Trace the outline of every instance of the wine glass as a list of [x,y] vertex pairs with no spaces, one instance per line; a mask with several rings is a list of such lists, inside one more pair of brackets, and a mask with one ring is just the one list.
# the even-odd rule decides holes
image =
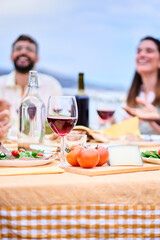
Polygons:
[[50,96],[48,101],[47,118],[49,124],[53,131],[61,137],[61,154],[59,166],[64,166],[65,164],[64,142],[64,136],[70,133],[70,132],[76,124],[78,117],[78,113],[76,100],[74,96]]
[[100,118],[99,125],[100,123],[100,127],[105,126],[109,127],[111,123],[110,121],[114,114],[116,109],[116,105],[114,101],[110,100],[111,101],[105,101],[105,99],[101,100],[98,102],[97,107],[97,112]]

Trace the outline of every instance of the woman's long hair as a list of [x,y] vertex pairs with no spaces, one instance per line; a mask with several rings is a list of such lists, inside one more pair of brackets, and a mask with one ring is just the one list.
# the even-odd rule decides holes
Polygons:
[[[141,77],[139,73],[135,72],[135,74],[130,88],[128,93],[127,100],[127,105],[131,107],[135,107],[137,105],[136,100],[136,98],[139,94],[143,83]],[[158,106],[160,106],[160,68],[158,71],[158,77],[155,90],[155,98],[153,102],[153,105]],[[150,40],[154,42],[157,45],[159,53],[160,53],[160,42],[159,40],[149,36],[144,38],[139,42],[142,42],[144,40]]]

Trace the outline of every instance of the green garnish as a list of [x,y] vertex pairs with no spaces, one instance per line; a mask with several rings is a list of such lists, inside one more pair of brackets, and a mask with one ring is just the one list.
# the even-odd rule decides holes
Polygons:
[[160,159],[160,156],[157,151],[151,151],[153,150],[144,152],[141,153],[142,157],[149,158],[155,158]]
[[7,156],[2,152],[0,152],[0,160],[8,159],[7,158]]

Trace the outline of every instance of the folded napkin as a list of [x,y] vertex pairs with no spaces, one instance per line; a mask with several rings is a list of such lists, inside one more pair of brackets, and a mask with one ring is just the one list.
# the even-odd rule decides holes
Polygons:
[[108,143],[108,139],[106,135],[105,135],[101,132],[97,130],[92,130],[89,128],[84,126],[78,125],[76,126],[75,126],[72,132],[72,134],[86,134],[87,136],[87,140],[88,142],[93,141],[97,142]]
[[30,167],[20,168],[10,167],[11,168],[6,167],[8,168],[4,167],[6,168],[1,167],[0,170],[0,176],[19,175],[27,175],[44,174],[49,174],[62,173],[65,171],[57,166],[51,166],[43,167],[45,166],[41,167],[43,166],[40,167]]
[[140,134],[139,127],[139,121],[138,117],[133,117],[116,124],[114,124],[109,127],[102,130],[100,131],[104,134],[108,135],[110,137],[115,137],[126,136],[127,134],[131,134],[137,136],[141,135]]

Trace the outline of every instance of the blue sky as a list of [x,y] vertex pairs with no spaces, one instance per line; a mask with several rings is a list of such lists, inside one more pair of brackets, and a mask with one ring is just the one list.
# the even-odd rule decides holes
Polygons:
[[160,0],[65,0],[12,0],[0,0],[0,37],[1,41],[0,60],[0,68],[12,69],[12,65],[10,58],[11,44],[21,33],[29,34],[39,41],[40,49],[40,61],[37,67],[61,73],[76,79],[78,72],[83,71],[88,82],[103,85],[105,88],[110,87],[122,87],[127,89],[131,82],[135,67],[135,55],[137,46],[140,39],[147,35],[151,35],[160,39]]

